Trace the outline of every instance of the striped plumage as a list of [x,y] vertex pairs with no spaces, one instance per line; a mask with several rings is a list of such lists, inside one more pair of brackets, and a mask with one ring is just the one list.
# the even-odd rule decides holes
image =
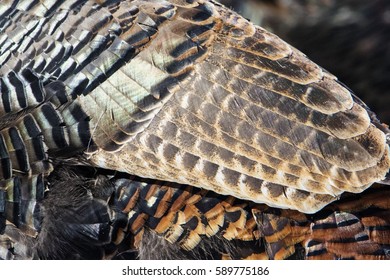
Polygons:
[[[388,196],[390,192],[372,191],[362,196],[354,195],[342,201],[327,207],[318,213],[310,215],[291,210],[282,210],[239,200],[230,196],[225,197],[206,190],[198,190],[188,186],[180,186],[153,181],[149,182],[136,177],[131,180],[121,179],[115,182],[118,199],[125,197],[126,206],[119,207],[121,215],[127,214],[126,218],[127,224],[121,219],[114,220],[123,222],[123,228],[135,236],[135,247],[139,250],[149,251],[148,243],[141,242],[146,230],[162,237],[169,242],[181,248],[182,258],[194,257],[207,258],[282,259],[288,258],[325,259],[386,259],[390,258],[389,221],[390,208]],[[153,251],[144,253],[148,258],[155,258]],[[208,239],[213,240],[211,245],[206,243]]]
[[125,174],[103,175],[95,169],[60,166],[50,175],[51,189],[41,207],[38,215],[39,223],[39,235],[35,238],[11,224],[7,224],[5,235],[1,236],[0,258],[13,259],[27,258],[72,259],[136,259],[303,259],[389,259],[389,192],[381,187],[377,186],[362,194],[354,194],[328,206],[314,214],[306,214],[293,210],[282,210],[188,186],[140,178]]
[[[333,76],[279,38],[213,1],[121,1],[117,0],[97,1],[77,0],[57,1],[7,0],[0,3],[0,88],[2,100],[0,108],[0,158],[0,232],[6,233],[0,240],[1,257],[11,258],[9,251],[17,252],[12,243],[37,244],[17,255],[28,257],[90,258],[116,255],[117,250],[145,252],[143,240],[161,238],[176,247],[177,254],[189,257],[203,256],[212,244],[220,242],[213,257],[236,258],[287,258],[303,247],[305,257],[322,256],[339,258],[368,257],[388,258],[388,197],[384,186],[379,190],[383,197],[368,194],[361,199],[368,204],[344,210],[344,199],[360,197],[349,193],[360,193],[376,182],[385,181],[390,166],[389,147],[386,141],[389,131],[359,99]],[[69,204],[87,214],[72,222],[65,210],[63,223],[71,224],[66,240],[85,232],[80,250],[98,246],[96,254],[86,255],[70,252],[56,255],[53,236],[60,233],[49,219]],[[121,172],[152,180],[141,183],[143,179],[125,178],[97,179],[94,175],[88,180],[76,172],[74,185],[66,189],[67,184],[57,178],[59,166],[65,163]],[[344,225],[355,225],[357,230],[347,236],[350,243],[365,243],[354,254],[337,250],[337,244],[347,243],[341,233],[340,240],[321,235],[322,229],[343,231]],[[94,193],[97,181],[105,191]],[[45,197],[46,188],[54,190]],[[59,184],[65,189],[56,193]],[[327,205],[342,197],[339,203]]]

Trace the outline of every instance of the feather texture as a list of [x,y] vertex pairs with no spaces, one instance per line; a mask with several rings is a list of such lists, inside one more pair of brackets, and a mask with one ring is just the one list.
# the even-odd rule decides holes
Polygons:
[[47,258],[52,259],[245,259],[389,259],[390,240],[388,214],[390,205],[387,187],[378,186],[361,194],[349,195],[327,206],[315,214],[306,214],[293,210],[283,210],[241,200],[231,196],[225,196],[190,186],[140,178],[123,174],[112,175],[101,170],[64,165],[57,168],[48,179],[52,187],[36,215],[37,229],[35,235],[8,223],[0,240],[0,258],[5,259]]
[[[15,227],[31,238],[37,238],[38,248],[31,256],[45,258],[84,258],[107,256],[105,245],[110,244],[106,229],[113,218],[118,224],[116,246],[125,235],[133,238],[131,250],[142,249],[143,235],[174,244],[179,255],[189,256],[195,248],[210,246],[216,238],[221,242],[215,254],[225,258],[286,258],[294,255],[298,247],[305,248],[307,257],[326,251],[329,257],[386,256],[387,232],[381,230],[379,216],[361,216],[353,208],[345,214],[341,210],[320,218],[316,213],[334,201],[354,193],[361,193],[375,183],[387,179],[390,163],[387,126],[380,123],[364,104],[334,76],[310,60],[302,53],[273,34],[214,1],[165,1],[13,0],[0,4],[0,88],[2,100],[0,107],[0,232],[7,232]],[[63,195],[54,188],[45,198],[44,192],[51,185],[63,185],[62,180],[49,178],[61,164],[75,162],[88,168],[120,172],[147,179],[115,179],[116,191],[100,197],[81,190],[85,182],[77,180]],[[81,232],[88,234],[81,238],[86,245],[96,248],[91,256],[69,251],[57,254],[41,240],[52,243],[44,223],[65,206],[56,202],[59,196],[67,196],[73,211],[86,214],[71,222],[71,213],[64,212],[64,223],[68,226],[63,238],[67,243]],[[344,238],[331,240],[321,237],[323,223],[343,233],[343,225],[354,225],[361,230],[348,237],[355,242],[372,238],[378,249],[364,243],[358,253],[343,255]],[[225,249],[234,244],[245,243],[246,253]],[[308,229],[309,217],[315,217],[314,224]],[[52,230],[56,235],[61,234],[55,225]],[[296,222],[296,214],[304,220]],[[86,183],[86,190],[94,189]],[[261,242],[258,246],[247,245]]]

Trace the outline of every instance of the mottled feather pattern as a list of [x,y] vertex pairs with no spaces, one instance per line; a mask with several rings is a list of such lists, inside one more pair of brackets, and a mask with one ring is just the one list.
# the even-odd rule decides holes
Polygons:
[[[146,239],[158,246],[171,246],[175,256],[201,258],[214,242],[219,244],[208,258],[262,258],[281,259],[293,257],[320,258],[388,258],[387,203],[371,193],[360,200],[369,203],[359,208],[341,209],[348,203],[348,197],[356,198],[374,183],[388,179],[390,161],[388,141],[389,129],[345,86],[334,76],[313,62],[302,53],[273,34],[214,1],[158,1],[122,0],[96,1],[88,0],[46,1],[14,0],[0,3],[0,214],[1,258],[120,258],[137,251],[146,258],[155,258],[145,253]],[[56,202],[58,196],[64,196],[73,209],[64,212],[64,235],[50,221],[65,205]],[[23,234],[28,242],[35,240],[38,245],[33,251],[13,248]],[[64,173],[56,170],[64,163],[83,165],[78,172]],[[58,186],[65,186],[61,176],[75,179],[72,187],[61,191]],[[87,214],[71,225],[72,210]],[[54,252],[62,241],[70,246],[69,250]],[[82,234],[83,245],[76,251],[78,234]],[[103,182],[94,172],[93,168],[105,174]],[[61,235],[59,243],[48,235]],[[104,194],[95,195],[95,184]],[[115,172],[130,174],[120,178]],[[90,248],[92,253],[81,253]]]
[[135,235],[139,233],[145,227],[154,231],[171,243],[176,243],[186,250],[193,250],[201,241],[205,237],[209,238],[218,234],[227,240],[236,240],[249,241],[255,239],[255,233],[256,225],[249,210],[245,210],[246,204],[241,201],[235,201],[233,197],[224,197],[210,193],[206,190],[202,190],[189,186],[185,187],[176,185],[170,186],[164,186],[162,182],[142,182],[135,180],[131,181],[124,179],[115,181],[117,196],[116,208],[123,204],[121,213],[126,215],[128,222],[124,230]]
[[384,18],[390,7],[389,2],[381,0],[367,1],[358,0],[354,1],[345,0],[324,2],[320,1],[298,1],[261,0],[237,1],[221,0],[220,2],[240,12],[244,17],[249,18],[255,23],[267,28],[305,53],[314,61],[333,73],[359,96],[378,116],[384,123],[389,123],[389,112],[388,108],[390,99],[387,90],[389,84],[387,79],[389,66],[389,60],[382,58],[387,56],[387,44],[389,40],[388,23]]
[[306,214],[293,210],[283,210],[240,200],[234,197],[221,195],[189,186],[153,180],[147,180],[125,174],[101,175],[94,169],[63,166],[55,170],[50,176],[51,189],[37,214],[39,236],[29,235],[9,223],[1,240],[2,258],[32,258],[79,259],[92,258],[119,259],[130,258],[153,259],[333,259],[389,259],[389,238],[388,223],[389,201],[387,191],[383,192],[383,187],[378,187],[359,195],[350,195],[339,202],[331,204],[315,214]]
[[[176,181],[210,188],[218,192],[275,205],[312,212],[309,208],[317,205],[318,209],[338,197],[343,191],[358,192],[367,187],[372,177],[383,177],[389,163],[388,152],[383,133],[372,125],[366,112],[360,105],[354,102],[350,91],[337,82],[335,78],[310,61],[302,54],[263,29],[253,26],[233,13],[206,5],[197,7],[202,10],[203,22],[212,29],[208,39],[206,55],[177,64],[181,67],[194,62],[194,69],[173,89],[175,98],[170,98],[146,129],[122,149],[118,156],[104,152],[91,156],[92,161],[105,162],[106,166],[146,177],[150,176],[150,170],[157,170],[153,177],[165,180],[172,180],[172,169],[178,175]],[[282,197],[267,196],[268,190],[274,184],[284,186],[293,197],[297,196],[296,189],[308,192],[306,205],[296,205]],[[210,25],[211,12],[223,14],[225,22],[216,22]],[[149,46],[151,50],[162,34],[158,34]],[[303,69],[289,74],[282,71],[286,68],[295,69]],[[141,166],[125,164],[125,163],[143,161]],[[229,189],[220,189],[220,183],[229,185]],[[131,155],[129,159],[123,157],[123,151]],[[228,45],[231,51],[221,52]],[[255,55],[256,59],[250,61],[250,55]],[[187,164],[187,158],[192,158],[191,163]],[[162,164],[158,169],[151,167]],[[146,168],[149,174],[142,174]],[[278,70],[279,64],[284,66]]]

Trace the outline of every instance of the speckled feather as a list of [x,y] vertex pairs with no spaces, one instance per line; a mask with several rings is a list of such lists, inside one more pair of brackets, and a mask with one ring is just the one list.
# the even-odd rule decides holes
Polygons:
[[[80,161],[86,165],[124,172],[141,177],[190,185],[253,203],[298,210],[305,213],[315,213],[345,193],[360,193],[376,182],[386,179],[390,164],[389,149],[386,139],[389,131],[337,78],[309,60],[306,56],[274,35],[214,1],[92,1],[82,0],[54,1],[7,0],[0,3],[0,87],[2,102],[0,106],[0,155],[1,159],[0,182],[0,232],[4,232],[6,219],[19,227],[28,228],[33,237],[38,229],[35,211],[43,199],[46,178],[60,161]],[[204,227],[190,202],[176,222],[172,223],[174,213],[169,212],[150,228],[170,241],[181,239],[183,248],[193,248],[205,233],[211,235],[214,226]],[[239,207],[231,210],[242,218],[228,224],[227,240],[245,235],[242,231],[248,215]],[[147,198],[163,199],[159,196],[160,189],[155,189]],[[132,226],[143,228],[144,213]],[[186,240],[182,235],[188,222],[192,227]],[[268,215],[261,219],[270,222],[271,227],[279,228]],[[218,226],[227,210],[212,221]],[[267,248],[270,256],[278,256],[274,249]],[[159,212],[165,212],[165,202],[160,205]],[[270,227],[262,222],[259,227]]]

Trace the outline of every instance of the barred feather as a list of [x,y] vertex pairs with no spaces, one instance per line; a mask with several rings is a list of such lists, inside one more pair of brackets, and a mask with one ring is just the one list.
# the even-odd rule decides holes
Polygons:
[[[144,247],[143,237],[161,239],[186,256],[219,240],[215,254],[222,258],[285,258],[293,256],[303,247],[307,257],[324,254],[328,257],[345,258],[375,256],[386,259],[388,232],[382,229],[381,213],[388,210],[381,205],[378,216],[364,216],[370,204],[364,210],[350,209],[345,213],[337,208],[327,216],[321,216],[332,202],[364,191],[376,182],[388,180],[390,161],[388,139],[390,132],[355,95],[334,76],[310,60],[302,53],[273,34],[214,1],[149,1],[127,0],[101,1],[79,0],[56,1],[8,0],[0,5],[0,88],[2,100],[0,109],[0,233],[7,232],[15,227],[33,239],[38,232],[37,248],[31,255],[43,258],[90,258],[112,256],[117,245],[130,239],[129,252]],[[96,180],[89,168],[94,167],[109,173],[122,172],[146,179],[115,178],[116,191],[99,196],[91,193],[94,187],[82,181],[83,171],[76,171],[74,184],[69,187],[61,180],[51,178],[62,172],[57,169],[64,164],[76,163],[88,169],[88,176]],[[59,232],[50,220],[64,209],[59,196],[65,197],[72,210],[63,212],[66,231]],[[69,250],[56,252],[57,245],[45,245],[55,242],[49,235],[50,230],[71,245]],[[328,240],[322,236],[324,223],[339,232],[341,240]],[[348,237],[343,236],[344,224],[361,230]],[[5,237],[4,258],[10,258],[10,238]],[[360,245],[354,254],[352,246],[347,248],[345,238]],[[73,243],[79,236],[82,240],[80,252]],[[105,176],[101,189],[110,188]],[[115,231],[107,233],[111,220]],[[86,214],[72,217],[72,211]],[[57,185],[64,186],[63,195]],[[199,250],[191,256],[204,254]]]

